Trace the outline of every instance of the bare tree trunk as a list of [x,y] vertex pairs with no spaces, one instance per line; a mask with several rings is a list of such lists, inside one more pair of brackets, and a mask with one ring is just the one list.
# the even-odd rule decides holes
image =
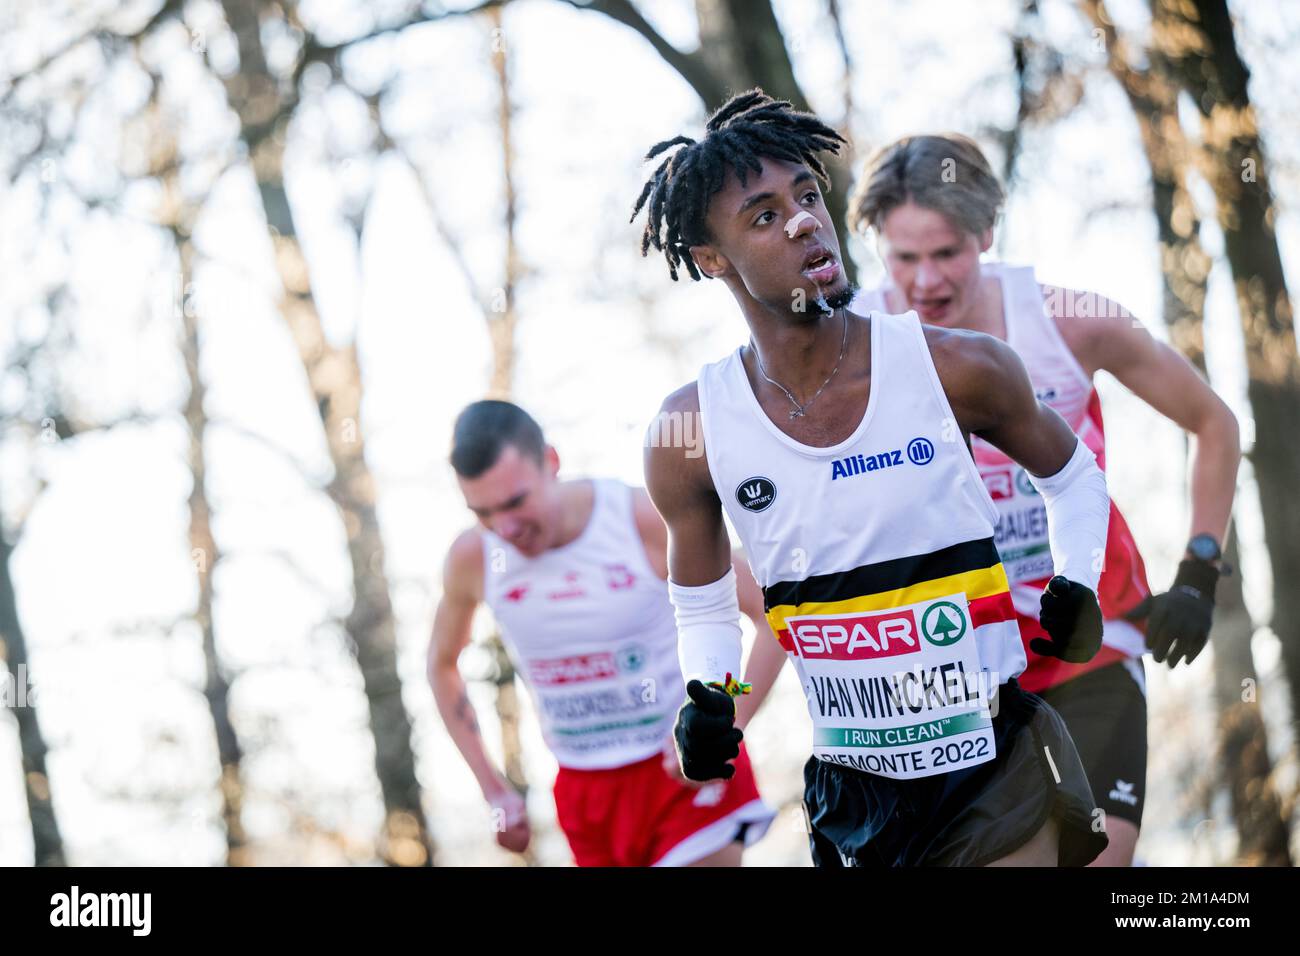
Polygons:
[[[738,93],[757,85],[774,98],[789,100],[799,110],[810,110],[808,100],[797,81],[784,37],[770,0],[695,0],[700,32],[700,55],[709,70],[729,93]],[[848,238],[846,207],[851,178],[849,154],[843,151],[839,157],[828,156],[826,162],[832,185],[827,207],[842,245]],[[722,105],[721,100],[710,100],[713,91],[695,86],[709,112]],[[841,264],[850,280],[856,280],[856,268],[851,259],[844,258]],[[690,83],[691,77],[681,74]]]
[[[695,16],[699,23],[699,58],[714,81],[707,85],[693,81],[693,75],[681,71],[682,80],[690,82],[710,113],[724,103],[718,95],[719,87],[730,95],[757,86],[775,99],[791,101],[796,109],[810,109],[808,100],[794,75],[794,66],[770,0],[695,0]],[[849,153],[841,152],[841,156],[827,156],[826,167],[831,177],[831,195],[827,199],[827,207],[841,243],[848,241],[849,231],[845,215],[851,178]],[[840,262],[850,280],[857,280],[857,270],[851,258]]]
[[[1268,736],[1259,710],[1256,673],[1250,642],[1254,627],[1243,600],[1239,575],[1234,574],[1220,581],[1211,639],[1214,656],[1214,695],[1218,717],[1219,761],[1228,783],[1234,820],[1238,835],[1238,859],[1241,864],[1257,866],[1292,866],[1287,817],[1277,787],[1268,746]],[[1235,568],[1240,568],[1236,535],[1229,536],[1224,559]]]
[[[492,61],[498,88],[499,102],[498,118],[502,152],[505,208],[504,217],[506,247],[502,287],[492,297],[485,315],[491,340],[493,363],[489,396],[507,400],[511,397],[517,360],[516,338],[517,314],[515,301],[521,267],[515,227],[517,206],[512,129],[513,112],[507,46],[494,40]],[[495,707],[500,726],[505,775],[521,793],[526,794],[529,787],[523,764],[523,750],[520,732],[520,703],[515,669],[499,633],[494,632],[485,643],[493,662],[493,682],[496,690]],[[491,8],[487,14],[494,38],[504,37],[503,16],[501,8]],[[530,867],[539,863],[532,845],[522,854]]]
[[986,125],[981,132],[998,142],[1002,149],[1001,177],[1007,194],[1016,191],[1019,163],[1026,131],[1031,125],[1045,126],[1063,119],[1081,103],[1086,90],[1086,73],[1053,46],[1043,41],[1044,26],[1038,0],[1018,0],[1019,14],[1009,36],[1016,98],[1016,118],[1009,127]]
[[296,102],[296,90],[282,88],[267,64],[261,44],[260,21],[264,6],[257,0],[223,0],[227,20],[236,36],[240,55],[240,71],[225,82],[230,103],[238,116],[274,243],[276,266],[285,292],[279,308],[294,338],[323,426],[335,476],[326,489],[341,515],[345,530],[354,586],[354,603],[345,623],[362,676],[375,748],[375,765],[386,813],[380,856],[390,865],[431,865],[434,849],[422,805],[411,740],[411,722],[403,704],[397,668],[396,631],[385,566],[385,553],[375,510],[375,482],[365,458],[360,408],[362,384],[355,343],[336,348],[327,341],[315,303],[307,264],[297,237],[283,178],[284,137],[289,116]]
[[[199,587],[198,601],[194,616],[201,632],[205,671],[204,693],[215,732],[220,766],[221,814],[226,834],[226,864],[236,866],[245,864],[247,839],[242,820],[243,777],[241,772],[242,750],[229,713],[229,686],[217,652],[213,614],[213,579],[221,557],[211,529],[211,509],[206,492],[206,455],[204,446],[208,421],[204,406],[206,389],[200,373],[200,348],[198,319],[190,303],[182,297],[180,310],[182,318],[181,347],[190,388],[184,409],[184,416],[189,432],[189,461],[192,483],[189,499],[189,541]],[[177,235],[182,291],[193,270],[193,248],[188,232]]]
[[153,86],[147,115],[151,162],[150,171],[162,187],[157,219],[174,241],[180,269],[173,307],[180,324],[178,343],[190,388],[182,411],[189,435],[188,460],[192,483],[188,499],[190,556],[197,576],[198,598],[193,617],[200,630],[205,672],[204,694],[215,732],[220,770],[221,814],[226,836],[226,866],[237,866],[246,864],[247,838],[242,822],[243,779],[241,769],[242,749],[229,712],[229,685],[217,651],[213,609],[215,572],[222,558],[211,528],[212,511],[207,494],[205,445],[208,422],[205,406],[206,386],[201,375],[201,344],[196,300],[190,293],[196,255],[191,235],[202,201],[186,201],[181,182],[181,165],[177,139],[167,117],[162,116],[157,101],[159,79],[152,75]]
[[[1152,197],[1160,244],[1164,318],[1174,345],[1206,376],[1202,317],[1212,260],[1200,244],[1200,220],[1185,179],[1195,158],[1178,120],[1179,89],[1161,50],[1145,51],[1149,66],[1139,70],[1127,54],[1102,0],[1083,0],[1082,7],[1098,28],[1104,30],[1109,70],[1124,90],[1136,118],[1152,177]],[[1235,572],[1219,581],[1211,642],[1219,741],[1219,763],[1228,783],[1239,841],[1239,857],[1244,863],[1290,865],[1287,829],[1267,747],[1267,732],[1254,695],[1242,692],[1258,683],[1251,647],[1254,625],[1245,604],[1235,535],[1230,535],[1225,557]]]
[[1296,440],[1300,411],[1300,359],[1297,355],[1293,315],[1274,227],[1276,213],[1248,86],[1249,72],[1238,52],[1226,0],[1153,0],[1153,42],[1202,113],[1202,169],[1213,190],[1227,258],[1232,273],[1246,346],[1248,393],[1254,417],[1255,437],[1251,458],[1260,491],[1266,538],[1274,578],[1272,626],[1280,640],[1290,696],[1292,724],[1300,737],[1300,587],[1300,508],[1295,508],[1295,493],[1300,484],[1300,443]]
[[26,643],[18,613],[11,573],[12,544],[0,532],[0,654],[14,682],[14,714],[18,728],[25,793],[34,849],[34,861],[36,866],[66,866],[65,851],[51,794],[51,786],[46,767],[47,745],[40,729],[35,701],[28,695],[33,685]]
[[[695,0],[700,36],[699,49],[685,53],[666,41],[644,17],[630,0],[566,0],[576,8],[600,13],[642,34],[662,58],[691,86],[709,113],[718,108],[729,95],[757,86],[776,98],[789,100],[797,109],[809,110],[808,101],[797,81],[785,40],[770,0]],[[849,236],[846,219],[851,157],[843,153],[839,158],[829,156],[826,164],[832,186],[827,206],[841,243]],[[846,257],[841,263],[848,278],[856,282],[856,265]]]
[[502,9],[493,7],[488,13],[494,39],[492,61],[498,89],[499,103],[498,116],[503,168],[505,235],[506,243],[503,282],[499,297],[495,294],[485,315],[491,338],[493,362],[490,396],[505,399],[511,395],[517,361],[515,336],[517,327],[516,296],[521,266],[516,234],[517,199],[514,175],[513,120],[509,66],[505,44],[495,39],[504,36]]

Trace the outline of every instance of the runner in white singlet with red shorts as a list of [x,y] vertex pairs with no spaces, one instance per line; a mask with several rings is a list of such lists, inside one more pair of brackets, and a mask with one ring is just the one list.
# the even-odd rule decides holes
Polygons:
[[[494,813],[498,843],[517,852],[527,847],[529,831],[522,798],[487,757],[456,661],[471,637],[471,621],[480,602],[491,609],[521,676],[532,691],[544,739],[560,766],[554,788],[558,819],[579,866],[740,865],[742,848],[762,837],[774,814],[760,800],[746,752],[734,761],[734,776],[700,786],[681,777],[671,740],[673,718],[686,697],[677,655],[677,634],[666,583],[666,530],[644,491],[613,480],[557,480],[559,458],[531,417],[513,403],[486,401],[472,404],[457,418],[451,459],[465,500],[481,525],[460,535],[449,550],[430,649],[429,676],[441,715]],[[738,599],[763,629],[761,594],[743,566],[738,574]]]
[[1003,192],[979,148],[964,136],[911,136],[882,149],[870,161],[849,208],[855,230],[874,229],[889,276],[882,287],[861,292],[854,304],[858,312],[915,310],[929,324],[984,332],[1005,340],[1023,360],[1039,400],[1057,410],[1105,468],[1104,426],[1093,374],[1105,369],[1146,402],[1196,437],[1192,471],[1192,538],[1171,592],[1152,597],[1134,537],[1113,503],[1098,596],[1105,620],[1102,651],[1084,665],[1036,655],[1028,645],[1043,633],[1038,621],[1038,597],[1052,570],[1044,508],[1023,470],[986,441],[971,442],[980,473],[1000,513],[995,540],[1008,576],[1029,663],[1019,682],[1060,711],[1079,750],[1099,807],[1105,811],[1110,844],[1095,865],[1130,865],[1141,819],[1146,767],[1146,701],[1142,655],[1150,648],[1156,661],[1193,660],[1208,638],[1220,553],[1231,512],[1239,454],[1238,429],[1231,411],[1179,354],[1157,341],[1125,310],[1101,296],[1039,284],[1032,269],[979,260],[989,248]]

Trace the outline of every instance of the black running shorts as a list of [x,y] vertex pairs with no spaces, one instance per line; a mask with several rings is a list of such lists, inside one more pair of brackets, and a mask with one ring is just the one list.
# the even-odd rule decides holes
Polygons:
[[1064,722],[1040,697],[1024,692],[1014,679],[1000,686],[993,726],[998,752],[992,761],[952,772],[907,780],[897,780],[810,758],[805,767],[805,799],[813,861],[816,866],[982,866],[1006,856],[1025,845],[1053,816],[1060,830],[1059,866],[1083,866],[1095,859],[1108,843],[1087,779]]
[[[1115,663],[1086,673],[1042,692],[1041,696],[1061,715],[1074,741],[1098,806],[1110,817],[1114,816],[1140,826],[1144,802],[1147,759],[1147,704],[1142,688],[1124,663]],[[1142,667],[1140,658],[1135,664]]]

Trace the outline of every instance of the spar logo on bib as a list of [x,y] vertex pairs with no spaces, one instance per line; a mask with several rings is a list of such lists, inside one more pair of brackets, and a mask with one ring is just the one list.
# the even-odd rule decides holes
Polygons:
[[927,641],[936,646],[943,647],[956,643],[963,637],[967,629],[965,616],[957,605],[947,601],[938,601],[928,607],[921,617],[921,629]]
[[918,653],[921,649],[917,633],[916,616],[911,608],[872,613],[796,616],[787,618],[788,631],[799,655],[805,658],[862,661]]
[[760,476],[755,476],[745,480],[736,488],[735,495],[738,502],[745,509],[752,512],[761,512],[770,507],[776,496],[776,487],[770,479]]

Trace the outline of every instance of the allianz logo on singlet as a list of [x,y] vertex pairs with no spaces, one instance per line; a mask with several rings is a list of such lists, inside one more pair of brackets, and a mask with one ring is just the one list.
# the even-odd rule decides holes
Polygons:
[[[869,455],[861,454],[853,455],[832,461],[832,480],[855,476],[884,469],[903,465],[903,449],[896,449]],[[906,448],[907,460],[916,465],[923,466],[931,462],[935,454],[934,446],[928,439],[918,437],[909,442]]]

